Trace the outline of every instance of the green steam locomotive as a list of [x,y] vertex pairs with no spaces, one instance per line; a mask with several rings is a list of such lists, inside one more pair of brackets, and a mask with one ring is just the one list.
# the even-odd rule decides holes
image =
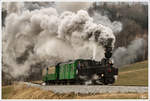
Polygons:
[[56,66],[50,67],[43,69],[42,75],[43,79],[43,81],[46,85],[55,84],[102,84],[106,85],[109,84],[113,84],[115,81],[117,77],[118,73],[118,69],[113,67],[113,64],[111,60],[110,61],[111,54],[112,56],[111,49],[107,48],[105,54],[105,58],[103,58],[100,62],[98,61],[87,59],[77,59],[77,60],[60,63],[59,62]]

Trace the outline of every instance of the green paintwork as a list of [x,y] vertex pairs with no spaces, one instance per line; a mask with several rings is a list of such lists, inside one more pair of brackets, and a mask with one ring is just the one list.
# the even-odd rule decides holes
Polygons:
[[71,61],[73,62],[64,63],[60,64],[59,71],[59,80],[70,79],[75,79],[76,77],[77,61]]
[[44,76],[43,81],[52,80],[56,80],[56,74],[46,74],[48,75]]
[[64,80],[75,79],[76,77],[77,65],[78,61],[82,60],[81,59],[79,60],[72,61],[70,62],[62,63],[58,65],[54,68],[56,68],[56,70],[54,74],[50,74],[46,73],[47,74],[43,77],[43,81],[52,80],[57,80],[58,77],[58,80]]

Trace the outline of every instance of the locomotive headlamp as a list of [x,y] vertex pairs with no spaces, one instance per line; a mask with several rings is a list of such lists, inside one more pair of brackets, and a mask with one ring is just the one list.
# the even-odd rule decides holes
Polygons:
[[114,79],[117,80],[118,76],[116,75],[114,75]]
[[109,62],[111,64],[115,63],[114,62],[113,59],[110,59]]
[[111,60],[112,64],[114,64],[114,60],[112,58]]
[[105,74],[101,74],[102,78],[104,75]]
[[109,60],[109,64],[112,64],[112,62],[113,61]]

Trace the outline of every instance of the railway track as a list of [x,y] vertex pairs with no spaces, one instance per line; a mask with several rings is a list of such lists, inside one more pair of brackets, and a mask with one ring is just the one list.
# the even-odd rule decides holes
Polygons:
[[72,93],[72,92],[77,94],[78,93],[83,94],[87,94],[102,93],[144,93],[148,92],[148,87],[146,86],[114,86],[98,85],[48,85],[44,86],[39,84],[30,83],[28,82],[24,82],[22,83],[30,87],[35,87],[45,90],[49,91],[53,91],[55,93]]

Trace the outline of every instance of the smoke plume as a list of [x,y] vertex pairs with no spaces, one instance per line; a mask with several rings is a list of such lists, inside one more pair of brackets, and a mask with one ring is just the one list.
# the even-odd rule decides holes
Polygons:
[[117,48],[113,54],[113,57],[115,66],[119,68],[119,67],[127,64],[134,63],[136,61],[138,61],[138,58],[143,56],[144,54],[143,50],[146,44],[145,40],[141,38],[139,38],[134,40],[130,43],[132,44],[130,44],[126,47],[128,48],[122,47]]
[[92,16],[94,20],[95,23],[100,24],[101,24],[110,28],[113,30],[114,34],[117,34],[122,31],[122,27],[123,27],[122,23],[119,21],[113,21],[113,22],[106,16],[108,15],[102,15],[100,11],[94,11],[94,14]]
[[23,76],[27,76],[30,69],[34,64],[44,61],[47,65],[55,65],[56,63],[81,58],[85,59],[89,59],[92,57],[96,60],[101,60],[104,56],[104,47],[109,44],[112,47],[114,47],[115,39],[113,32],[110,28],[103,25],[94,23],[93,18],[89,16],[88,12],[84,10],[80,10],[75,13],[74,12],[66,11],[60,14],[59,15],[55,8],[50,7],[35,9],[31,11],[21,5],[20,7],[16,2],[13,5],[14,11],[8,6],[12,4],[7,5],[7,10],[8,14],[5,20],[5,26],[3,29],[3,72],[9,73],[13,77]]

